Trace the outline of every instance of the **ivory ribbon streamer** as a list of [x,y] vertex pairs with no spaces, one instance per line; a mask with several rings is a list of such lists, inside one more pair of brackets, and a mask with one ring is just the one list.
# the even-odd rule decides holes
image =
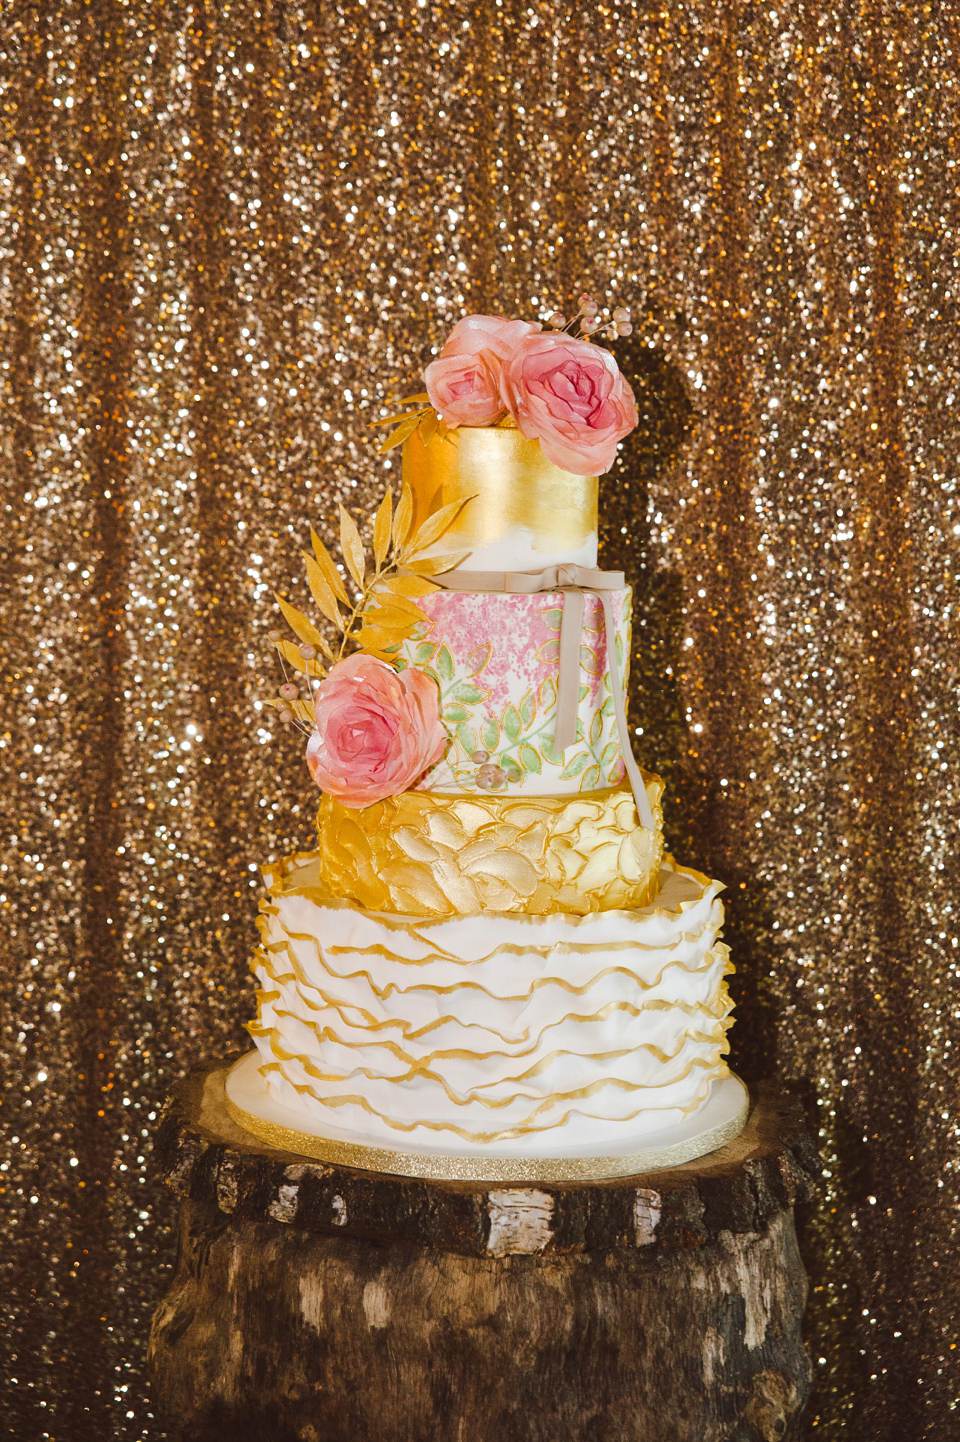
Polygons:
[[600,599],[604,616],[607,663],[610,674],[616,721],[623,759],[642,825],[652,831],[655,824],[642,776],[632,753],[615,648],[615,627],[610,592],[625,588],[623,572],[607,572],[571,564],[561,564],[536,572],[453,571],[433,578],[440,586],[454,591],[523,594],[560,591],[564,597],[560,636],[557,711],[554,741],[555,749],[564,750],[575,742],[579,693],[580,659],[585,594],[595,595]]

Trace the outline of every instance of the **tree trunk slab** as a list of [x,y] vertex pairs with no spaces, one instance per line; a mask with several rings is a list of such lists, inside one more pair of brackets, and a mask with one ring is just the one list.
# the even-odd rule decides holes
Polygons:
[[509,1187],[400,1178],[309,1160],[269,1147],[238,1128],[227,1114],[222,1086],[232,1059],[193,1071],[173,1093],[155,1147],[167,1182],[182,1200],[177,1276],[154,1318],[150,1349],[154,1395],[172,1434],[183,1442],[575,1442],[786,1442],[796,1438],[812,1375],[800,1332],[807,1282],[796,1245],[792,1205],[811,1196],[820,1164],[798,1107],[771,1086],[759,1088],[745,1131],[717,1152],[670,1170],[604,1182]]

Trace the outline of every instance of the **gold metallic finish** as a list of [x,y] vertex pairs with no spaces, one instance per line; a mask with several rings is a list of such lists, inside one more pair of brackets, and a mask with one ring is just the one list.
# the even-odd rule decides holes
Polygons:
[[515,427],[461,428],[424,446],[416,433],[403,446],[403,477],[414,493],[417,518],[456,500],[468,501],[439,544],[437,550],[479,549],[521,530],[529,531],[537,548],[547,552],[580,550],[596,535],[598,522],[598,478],[574,475],[559,468],[545,458],[538,441],[525,439]]
[[317,849],[309,866],[317,892],[373,910],[436,918],[485,912],[578,913],[647,906],[656,895],[662,851],[662,781],[647,774],[646,787],[656,824],[653,831],[640,826],[631,789],[624,787],[566,797],[511,798],[480,793],[470,796],[411,791],[364,809],[351,809],[325,794],[317,812]]

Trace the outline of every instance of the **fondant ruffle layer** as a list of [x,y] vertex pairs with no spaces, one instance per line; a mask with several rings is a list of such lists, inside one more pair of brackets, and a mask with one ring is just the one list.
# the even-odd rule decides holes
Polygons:
[[324,795],[317,814],[318,848],[311,858],[300,861],[298,886],[370,909],[436,919],[480,912],[572,913],[644,907],[656,896],[662,847],[661,780],[651,775],[644,780],[656,824],[653,831],[640,826],[632,793],[625,786],[574,797],[453,796],[411,791],[365,809],[351,809]]
[[315,859],[308,853],[271,868],[260,923],[262,942],[252,965],[260,986],[258,1019],[251,1027],[271,1094],[303,1116],[305,1130],[328,1127],[362,1134],[376,1143],[454,1144],[467,1151],[501,1141],[543,1149],[603,1144],[658,1131],[686,1117],[704,1101],[714,1080],[726,1075],[729,956],[718,935],[723,916],[718,884],[690,870],[664,865],[661,889],[653,904],[641,909],[600,911],[586,916],[497,914],[433,921],[390,917],[319,899],[309,880]]

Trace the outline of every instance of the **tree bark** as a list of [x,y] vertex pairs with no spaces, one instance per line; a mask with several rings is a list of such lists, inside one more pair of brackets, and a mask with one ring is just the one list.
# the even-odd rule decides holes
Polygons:
[[184,1442],[547,1442],[780,1442],[795,1438],[811,1383],[800,1328],[807,1286],[793,1227],[792,1203],[810,1196],[819,1163],[798,1109],[772,1088],[761,1088],[745,1132],[718,1152],[671,1170],[607,1182],[503,1188],[400,1178],[305,1160],[261,1144],[231,1123],[223,1103],[223,1062],[191,1074],[172,1097],[156,1143],[165,1178],[182,1199],[179,1259],[174,1283],[155,1315],[150,1349],[154,1393],[172,1432]]

